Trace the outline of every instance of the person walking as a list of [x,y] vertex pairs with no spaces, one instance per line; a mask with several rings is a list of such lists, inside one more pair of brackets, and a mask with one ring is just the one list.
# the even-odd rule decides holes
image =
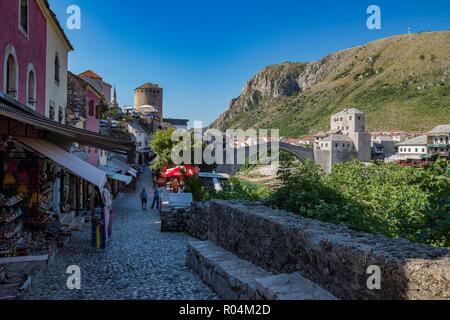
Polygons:
[[154,191],[153,201],[152,204],[151,209],[153,210],[156,204],[156,209],[159,209],[160,197],[160,192],[159,188],[155,186]]
[[146,188],[143,188],[141,193],[140,194],[141,202],[142,206],[142,210],[146,210],[147,208],[147,203],[148,195],[145,189]]

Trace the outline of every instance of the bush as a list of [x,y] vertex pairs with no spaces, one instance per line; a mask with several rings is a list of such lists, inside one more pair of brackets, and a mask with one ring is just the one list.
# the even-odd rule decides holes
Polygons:
[[342,223],[355,230],[378,234],[390,237],[402,237],[415,242],[432,244],[438,246],[450,247],[450,221],[449,212],[450,186],[449,179],[443,176],[447,165],[447,161],[439,161],[435,165],[424,168],[402,167],[394,164],[374,163],[368,166],[356,161],[347,163],[337,164],[330,175],[321,175],[318,167],[310,162],[295,165],[292,171],[292,163],[288,164],[289,170],[284,164],[280,178],[284,185],[271,196],[270,201],[272,206],[287,210],[308,217],[334,223]]

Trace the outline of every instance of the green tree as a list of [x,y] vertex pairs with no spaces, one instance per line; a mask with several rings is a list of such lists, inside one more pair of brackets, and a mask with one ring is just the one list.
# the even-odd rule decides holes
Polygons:
[[154,135],[150,143],[151,148],[157,155],[156,159],[151,167],[161,170],[165,167],[171,167],[175,165],[172,160],[171,155],[172,150],[176,143],[172,141],[172,135],[175,130],[171,128],[167,130],[158,130]]

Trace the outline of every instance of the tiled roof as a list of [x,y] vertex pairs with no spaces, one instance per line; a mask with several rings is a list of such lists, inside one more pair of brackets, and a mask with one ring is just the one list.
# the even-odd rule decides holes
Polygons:
[[136,90],[139,89],[154,89],[159,88],[161,87],[157,84],[150,83],[146,83],[136,88]]
[[430,134],[449,134],[450,132],[450,124],[446,125],[440,125],[432,129],[429,133]]
[[339,141],[352,142],[353,144],[353,140],[349,137],[345,135],[339,134],[335,134],[337,135],[331,135],[324,139],[324,141]]
[[103,78],[91,70],[87,70],[83,72],[78,75],[80,77],[88,77],[94,79],[101,79]]
[[410,139],[398,144],[400,146],[423,145],[427,145],[428,143],[428,139],[427,135],[422,135],[415,138]]

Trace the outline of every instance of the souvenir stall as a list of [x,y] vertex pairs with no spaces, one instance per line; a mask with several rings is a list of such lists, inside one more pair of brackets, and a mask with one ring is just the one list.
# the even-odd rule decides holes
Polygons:
[[53,226],[58,219],[59,205],[61,201],[59,188],[60,170],[53,162],[42,157],[37,153],[24,149],[9,141],[0,153],[0,177],[2,184],[0,191],[0,257],[36,256],[50,253],[55,250],[59,240],[70,237],[70,231]]

